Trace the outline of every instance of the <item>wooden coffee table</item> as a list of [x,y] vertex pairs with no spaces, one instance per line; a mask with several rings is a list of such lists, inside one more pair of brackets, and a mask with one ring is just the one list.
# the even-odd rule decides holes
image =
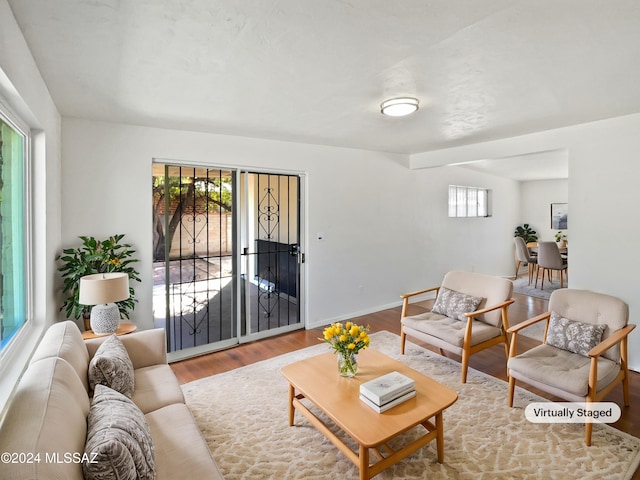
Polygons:
[[[444,440],[443,411],[457,400],[457,394],[439,383],[373,349],[367,349],[359,352],[357,376],[353,378],[339,377],[336,357],[332,352],[306,359],[283,367],[281,371],[289,383],[289,425],[294,426],[294,415],[296,408],[350,460],[360,469],[360,479],[369,479],[423,447],[432,440],[436,440],[438,462],[442,463],[444,459]],[[392,371],[397,371],[414,379],[417,393],[415,397],[382,413],[377,413],[359,399],[359,385]],[[304,398],[312,403],[360,446],[356,453],[331,431],[328,426],[302,402]],[[419,425],[425,428],[425,434],[396,450],[388,446],[388,441]],[[370,448],[379,459],[370,464]]]

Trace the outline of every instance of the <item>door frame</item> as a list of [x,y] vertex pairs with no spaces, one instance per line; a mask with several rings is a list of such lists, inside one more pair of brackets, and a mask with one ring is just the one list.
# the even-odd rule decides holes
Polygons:
[[[220,163],[208,163],[162,158],[153,158],[152,163],[157,164],[196,168],[217,169],[235,172],[234,194],[234,213],[233,256],[234,276],[233,282],[236,289],[235,319],[237,328],[237,336],[214,343],[192,347],[167,353],[168,362],[173,362],[218,351],[242,344],[266,338],[295,330],[308,328],[307,301],[307,276],[305,259],[307,238],[307,215],[308,211],[307,182],[307,173],[302,171],[272,168],[258,168]],[[242,299],[240,293],[242,279],[240,274],[242,261],[239,249],[240,245],[240,228],[238,215],[235,214],[235,209],[239,207],[238,195],[241,173],[256,173],[298,176],[299,186],[299,236],[300,266],[298,290],[299,316],[300,321],[295,325],[276,328],[243,336],[240,329],[242,320],[240,310]]]

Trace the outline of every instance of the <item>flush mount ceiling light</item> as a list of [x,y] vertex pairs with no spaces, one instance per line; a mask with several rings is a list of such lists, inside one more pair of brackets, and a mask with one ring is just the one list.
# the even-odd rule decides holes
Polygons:
[[388,116],[399,117],[408,115],[417,111],[419,107],[419,103],[418,99],[409,97],[401,97],[384,101],[381,105],[381,113]]

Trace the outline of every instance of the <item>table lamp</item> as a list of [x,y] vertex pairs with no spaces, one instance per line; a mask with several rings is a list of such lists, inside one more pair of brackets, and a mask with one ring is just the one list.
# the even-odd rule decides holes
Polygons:
[[103,273],[89,275],[81,277],[80,282],[78,303],[85,305],[92,305],[90,320],[90,324],[93,331],[96,335],[107,335],[115,332],[118,328],[120,321],[120,313],[118,307],[114,302],[122,301],[129,298],[129,281],[128,274],[119,272]]

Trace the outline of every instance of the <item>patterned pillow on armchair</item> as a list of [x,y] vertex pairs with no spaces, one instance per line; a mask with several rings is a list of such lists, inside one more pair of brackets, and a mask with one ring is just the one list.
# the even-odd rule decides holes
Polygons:
[[466,321],[467,317],[463,314],[475,311],[483,300],[483,297],[477,297],[453,290],[448,289],[445,287],[440,287],[436,300],[432,308],[432,312],[441,314],[454,319]]
[[606,324],[592,324],[571,320],[563,317],[559,314],[552,311],[549,323],[546,342],[549,345],[565,350],[585,356],[588,356],[588,352],[594,347],[601,342],[602,336],[606,328]]

